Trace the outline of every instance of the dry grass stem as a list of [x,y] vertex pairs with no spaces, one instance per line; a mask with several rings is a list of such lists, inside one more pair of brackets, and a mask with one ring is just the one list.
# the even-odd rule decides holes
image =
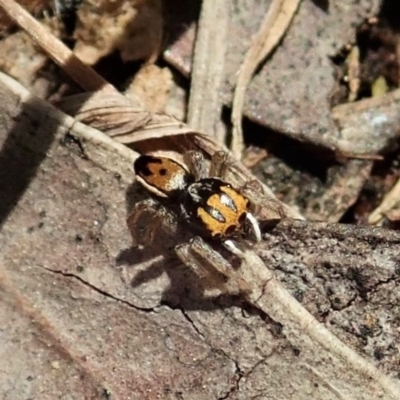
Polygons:
[[230,14],[230,0],[224,0],[216,2],[212,0],[205,0],[202,4],[202,9],[198,27],[192,70],[190,95],[188,109],[188,115],[187,122],[189,126],[198,131],[207,133],[215,137],[221,136],[217,133],[223,130],[218,128],[221,119],[222,103],[220,96],[224,75],[225,56],[227,44],[227,39]]
[[241,158],[244,148],[243,135],[241,123],[246,90],[248,85],[255,70],[262,60],[266,58],[281,40],[289,26],[297,10],[301,0],[274,0],[271,5],[259,31],[255,37],[252,45],[247,53],[239,72],[233,102],[231,119],[233,126],[232,142],[231,149],[234,155],[237,159]]

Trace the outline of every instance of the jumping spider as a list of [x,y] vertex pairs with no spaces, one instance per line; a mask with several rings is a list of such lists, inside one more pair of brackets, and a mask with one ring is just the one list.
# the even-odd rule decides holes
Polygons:
[[[252,213],[250,200],[222,179],[225,175],[227,168],[227,154],[221,151],[214,154],[208,172],[202,153],[191,151],[185,154],[185,166],[169,158],[149,155],[142,155],[133,163],[137,179],[158,201],[146,200],[135,205],[127,221],[130,230],[135,243],[147,244],[152,242],[158,226],[166,221],[172,224],[183,223],[187,225],[191,231],[198,235],[188,243],[177,245],[175,251],[182,262],[197,269],[203,269],[199,258],[213,265],[218,264],[219,270],[229,268],[230,264],[202,238],[208,239],[220,242],[231,252],[242,258],[243,252],[237,246],[233,239],[245,235],[250,227],[257,242],[261,241],[261,232],[258,222]],[[146,232],[141,235],[137,230],[137,223],[144,213],[149,213],[153,216],[152,221],[146,227]]]

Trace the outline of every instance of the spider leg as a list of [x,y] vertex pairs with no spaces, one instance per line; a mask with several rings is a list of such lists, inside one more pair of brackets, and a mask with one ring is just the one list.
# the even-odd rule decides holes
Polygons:
[[257,242],[260,242],[262,239],[262,235],[261,230],[259,224],[257,220],[252,213],[248,212],[246,214],[246,218],[247,220],[250,224],[253,230],[253,232]]
[[182,263],[191,268],[196,275],[201,279],[206,277],[207,273],[202,263],[195,254],[192,250],[192,243],[191,242],[185,243],[180,244],[175,247],[175,251],[178,257]]
[[184,160],[187,165],[189,169],[193,174],[196,180],[205,179],[208,175],[206,165],[203,154],[201,152],[192,150],[193,151],[189,151],[184,154]]
[[228,272],[232,268],[231,264],[199,236],[196,236],[190,240],[189,243],[179,244],[175,249],[181,261],[188,265],[193,266],[197,269],[199,267],[205,272],[207,264],[213,266],[218,265],[221,273]]
[[245,254],[238,248],[233,240],[228,239],[228,240],[223,241],[223,243],[224,247],[234,254],[241,258],[243,258],[243,254]]
[[224,177],[225,175],[227,170],[228,158],[228,153],[224,151],[218,151],[213,154],[211,160],[209,173],[209,177],[225,178]]
[[[275,197],[267,192],[265,192],[263,186],[256,180],[252,181],[246,182],[240,190],[240,193],[247,197],[251,203],[251,211],[253,215],[257,215],[258,220],[273,225],[283,218],[285,217],[285,213],[281,205],[277,201]],[[251,223],[254,229],[254,225],[251,221]]]
[[187,243],[181,244],[175,247],[176,252],[179,258],[183,263],[191,268],[200,278],[208,281],[211,286],[215,287],[224,292],[226,292],[228,288],[230,292],[238,292],[239,289],[234,284],[229,282],[229,277],[232,272],[232,265],[217,251],[208,244],[200,237],[196,236]]
[[163,227],[168,226],[168,237],[172,237],[177,230],[177,223],[174,215],[158,202],[157,202],[152,199],[147,199],[136,204],[132,209],[127,219],[127,224],[133,240],[133,246],[136,247],[144,245],[152,244],[160,230],[160,226],[163,230]]

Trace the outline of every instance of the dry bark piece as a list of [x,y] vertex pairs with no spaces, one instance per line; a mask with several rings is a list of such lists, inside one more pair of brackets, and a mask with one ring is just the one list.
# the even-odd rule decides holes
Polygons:
[[329,183],[323,194],[315,199],[308,202],[307,207],[304,213],[307,219],[315,221],[338,222],[349,208],[356,202],[363,187],[369,177],[373,165],[371,161],[357,160],[350,160],[344,165],[338,166],[331,168],[332,178],[328,178]]
[[353,103],[345,104],[334,107],[332,115],[340,130],[341,136],[338,142],[338,148],[340,152],[358,154],[374,154],[382,152],[389,149],[393,142],[400,134],[399,126],[400,118],[400,88],[385,95],[358,101]]
[[[282,221],[266,238],[267,245],[259,254],[296,298],[315,316],[322,321],[340,338],[354,347],[371,361],[381,366],[386,373],[395,377],[397,358],[393,344],[398,342],[399,336],[397,310],[399,306],[398,296],[399,272],[397,264],[400,237],[399,233],[390,230],[334,224]],[[376,356],[380,350],[383,356]],[[389,311],[392,306],[395,314]]]

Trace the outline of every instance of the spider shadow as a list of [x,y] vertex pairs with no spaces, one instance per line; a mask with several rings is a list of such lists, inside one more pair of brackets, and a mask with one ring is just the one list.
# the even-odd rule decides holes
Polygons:
[[[177,256],[175,249],[178,244],[188,243],[194,235],[185,223],[178,221],[174,230],[170,230],[170,226],[161,223],[158,227],[153,243],[122,250],[117,257],[116,265],[126,265],[130,267],[139,267],[144,268],[136,274],[130,283],[132,289],[156,280],[166,273],[170,283],[163,293],[160,304],[165,304],[173,308],[178,308],[182,307],[187,310],[201,310],[206,311],[242,305],[243,300],[239,294],[223,293],[219,292],[215,295],[210,295],[206,292],[216,292],[210,284],[213,281],[206,276],[202,278],[189,266],[184,265]],[[126,193],[126,202],[129,213],[133,206],[143,199],[141,187],[134,183],[128,189]],[[239,260],[235,260],[232,256],[221,244],[211,244],[215,250],[221,253],[223,257],[229,258],[230,263],[232,259],[233,268],[237,268],[240,264]],[[141,227],[137,226],[140,233]],[[174,219],[179,219],[176,215]]]
[[211,311],[216,309],[227,308],[234,306],[241,306],[244,300],[239,294],[221,293],[214,295],[208,295],[206,292],[213,288],[208,284],[209,280],[198,276],[191,268],[183,264],[178,258],[173,250],[162,250],[155,254],[155,246],[150,246],[147,248],[139,249],[133,248],[125,249],[118,255],[117,262],[118,265],[126,265],[134,267],[142,263],[147,265],[144,269],[137,273],[130,283],[132,289],[148,283],[161,277],[165,272],[168,276],[169,284],[165,289],[160,300],[160,304],[167,305],[172,308],[183,308],[186,310],[194,310]]
[[[34,98],[22,103],[18,113],[13,115],[21,100],[9,93],[9,106],[4,99],[4,115],[12,115],[12,119],[1,116],[3,124],[3,131],[0,135],[0,230],[23,196],[31,183],[40,172],[41,167],[55,138],[59,122],[46,117],[47,110],[42,106],[41,101]],[[47,122],[46,129],[40,129],[45,117]],[[14,124],[8,129],[11,120]]]

